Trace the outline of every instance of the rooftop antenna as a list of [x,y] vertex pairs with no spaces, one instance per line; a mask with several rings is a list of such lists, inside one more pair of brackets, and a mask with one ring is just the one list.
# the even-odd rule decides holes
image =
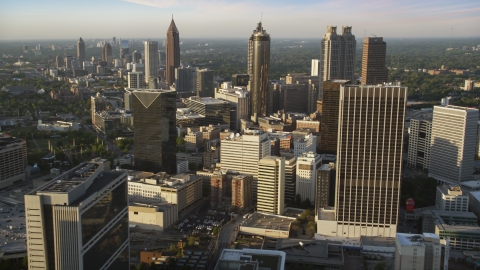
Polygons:
[[261,18],[260,23],[262,23],[263,17],[263,10],[261,13]]
[[364,29],[364,39],[366,35],[366,29]]

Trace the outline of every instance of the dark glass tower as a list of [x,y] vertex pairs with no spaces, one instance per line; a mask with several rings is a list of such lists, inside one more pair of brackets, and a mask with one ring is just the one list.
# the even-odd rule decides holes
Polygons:
[[260,21],[248,41],[248,73],[250,77],[250,87],[249,89],[251,101],[251,118],[253,122],[257,122],[258,117],[267,116],[267,105],[269,101],[267,98],[269,79],[270,51],[270,36],[263,28]]
[[172,174],[176,172],[176,91],[166,90],[139,90],[132,92],[131,98],[132,98],[133,109],[135,113],[134,132],[134,140],[135,146],[134,150],[135,162],[135,166],[137,170],[147,171],[156,173],[162,171]]
[[362,62],[362,84],[367,85],[374,85],[381,84],[388,81],[388,70],[385,65],[386,55],[386,43],[384,42],[382,37],[368,37],[364,39]]
[[80,68],[83,68],[83,66],[85,59],[85,44],[82,38],[80,37],[79,41],[77,43],[77,58],[80,63]]
[[110,44],[108,43],[104,45],[102,49],[102,61],[109,62],[113,61],[112,60],[112,48]]
[[166,83],[171,86],[175,81],[175,68],[178,68],[180,65],[180,49],[179,32],[176,26],[172,17],[171,23],[167,32],[166,45]]

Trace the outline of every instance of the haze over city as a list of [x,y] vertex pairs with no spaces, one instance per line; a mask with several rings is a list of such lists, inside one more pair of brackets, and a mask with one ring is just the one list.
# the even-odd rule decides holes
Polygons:
[[214,0],[197,1],[189,0],[127,0],[83,1],[79,2],[54,0],[38,1],[3,1],[0,13],[0,40],[25,39],[68,39],[83,36],[87,38],[104,38],[113,36],[129,38],[164,38],[166,29],[173,15],[183,38],[243,38],[251,33],[252,26],[262,19],[266,28],[274,38],[322,38],[326,25],[353,26],[353,34],[358,37],[375,35],[386,37],[469,37],[480,35],[480,3],[474,0],[442,1],[354,1],[350,0],[334,1],[321,1],[305,0],[301,1],[271,0],[262,1]]

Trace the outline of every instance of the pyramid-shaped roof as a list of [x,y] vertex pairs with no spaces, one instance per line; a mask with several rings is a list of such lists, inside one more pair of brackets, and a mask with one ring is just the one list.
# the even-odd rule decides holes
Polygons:
[[177,32],[177,33],[179,32],[177,28],[173,19],[173,15],[172,18],[171,23],[169,27],[168,32]]

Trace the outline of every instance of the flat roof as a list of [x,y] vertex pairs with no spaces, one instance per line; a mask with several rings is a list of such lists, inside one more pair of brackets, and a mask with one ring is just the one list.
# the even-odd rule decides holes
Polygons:
[[395,247],[395,238],[393,237],[372,236],[371,236],[361,236],[360,241],[361,239],[362,245],[374,246],[391,247]]
[[476,189],[480,188],[480,180],[473,180],[469,181],[461,182],[460,185],[463,186],[467,187],[471,189]]
[[423,241],[423,235],[419,234],[411,234],[401,233],[397,233],[396,236],[402,246],[424,246]]
[[277,215],[263,213],[259,212],[255,212],[240,225],[243,227],[250,227],[266,229],[270,229],[288,231],[290,230],[290,224],[297,219],[295,218]]
[[109,172],[104,172],[102,177],[98,178],[99,179],[94,179],[93,182],[87,189],[83,195],[69,205],[75,206],[73,205],[78,205],[84,200],[88,198],[92,195],[96,193],[104,188],[123,174],[125,173],[121,171],[111,171]]
[[469,195],[471,195],[478,201],[480,201],[480,191],[473,191],[469,193],[471,194]]
[[196,96],[188,98],[188,100],[193,101],[200,102],[206,104],[229,104],[227,101],[219,99],[217,99],[210,97],[201,97]]

